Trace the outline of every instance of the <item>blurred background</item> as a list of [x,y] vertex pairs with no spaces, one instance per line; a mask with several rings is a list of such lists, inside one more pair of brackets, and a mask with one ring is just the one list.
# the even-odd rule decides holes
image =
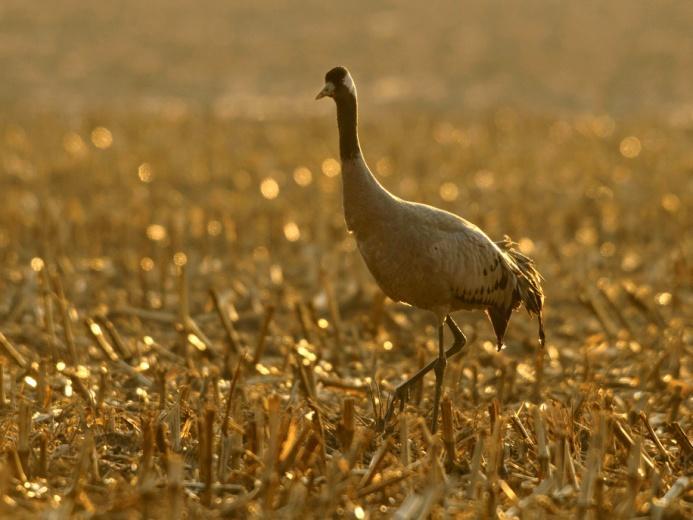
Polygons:
[[[608,2],[513,1],[343,2],[327,7],[324,2],[180,0],[101,2],[62,0],[47,6],[32,2],[5,0],[0,5],[0,165],[4,174],[0,182],[10,204],[0,209],[0,253],[25,266],[29,258],[64,254],[120,257],[122,236],[134,236],[131,254],[120,267],[138,270],[137,256],[165,258],[185,249],[200,266],[229,247],[255,261],[257,249],[270,267],[275,261],[302,277],[305,262],[314,274],[336,253],[338,269],[360,272],[366,293],[374,287],[343,227],[333,104],[313,101],[327,70],[340,63],[350,68],[358,85],[361,105],[361,140],[368,160],[381,181],[398,195],[441,206],[480,224],[494,239],[508,233],[555,272],[547,283],[565,282],[564,274],[591,277],[637,275],[668,293],[668,284],[691,280],[687,265],[689,202],[693,197],[691,135],[693,123],[693,3],[686,1],[615,0]],[[262,270],[251,275],[261,286],[268,275]],[[316,278],[294,282],[310,287]]]
[[50,5],[20,0],[4,0],[0,6],[0,101],[6,107],[71,111],[115,106],[155,108],[167,103],[217,110],[219,114],[265,116],[290,110],[318,111],[311,101],[325,71],[339,63],[353,70],[365,104],[416,102],[447,109],[474,111],[510,106],[545,112],[606,112],[616,116],[648,114],[689,120],[693,117],[693,6],[692,2],[631,0],[564,2],[553,0],[480,0],[413,2],[360,0],[327,4],[318,0],[284,1],[167,0],[103,2],[61,0]]

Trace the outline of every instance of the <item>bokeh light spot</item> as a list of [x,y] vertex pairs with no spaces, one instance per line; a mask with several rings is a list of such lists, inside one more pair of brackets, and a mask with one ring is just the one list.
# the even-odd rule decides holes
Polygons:
[[453,201],[457,199],[459,195],[459,190],[456,184],[452,182],[445,182],[440,185],[439,192],[440,198],[445,201],[449,202]]
[[524,237],[519,240],[518,245],[520,252],[526,255],[530,255],[534,253],[535,249],[535,245],[533,241],[528,237]]
[[222,230],[222,224],[220,221],[216,220],[210,220],[207,224],[207,231],[210,236],[217,236],[221,234]]
[[263,197],[269,200],[272,200],[277,198],[279,194],[280,190],[279,186],[276,180],[272,177],[268,177],[263,179],[260,185],[260,191]]
[[294,170],[293,175],[294,182],[301,187],[305,187],[311,184],[313,176],[311,170],[306,167],[299,167]]
[[672,193],[668,193],[663,195],[661,201],[662,208],[666,210],[667,212],[674,213],[678,211],[680,207],[681,203],[680,198],[676,195]]
[[322,162],[321,169],[324,175],[328,177],[334,177],[340,174],[341,169],[341,165],[336,159],[332,158],[327,158]]
[[155,241],[161,241],[167,238],[167,231],[165,227],[159,224],[152,224],[147,227],[146,234],[149,239]]
[[44,267],[45,265],[43,259],[39,257],[35,257],[31,259],[30,265],[32,270],[36,272],[40,272]]
[[63,139],[63,147],[68,153],[74,157],[80,158],[85,156],[87,152],[87,146],[82,138],[78,134],[71,132],[65,135]]
[[151,271],[154,267],[154,262],[152,258],[148,257],[143,257],[140,261],[140,266],[142,270],[143,271],[147,272]]
[[178,252],[174,254],[173,261],[176,266],[181,267],[187,264],[187,259],[188,261],[186,254],[182,252]]
[[482,190],[485,190],[493,188],[495,184],[495,176],[494,172],[487,170],[480,170],[475,173],[474,177],[474,181],[477,187]]
[[138,176],[140,180],[145,183],[150,183],[153,179],[153,173],[152,168],[150,164],[146,162],[143,163],[138,166]]
[[100,149],[106,149],[112,146],[113,142],[113,136],[110,130],[105,127],[100,126],[93,129],[91,133],[91,139],[94,146]]
[[619,146],[620,152],[624,157],[629,158],[635,158],[641,153],[642,147],[640,140],[634,136],[630,136],[625,138],[621,141]]
[[297,224],[293,221],[288,221],[290,222],[285,223],[283,230],[285,236],[287,240],[291,242],[295,242],[299,240],[301,236],[301,231]]

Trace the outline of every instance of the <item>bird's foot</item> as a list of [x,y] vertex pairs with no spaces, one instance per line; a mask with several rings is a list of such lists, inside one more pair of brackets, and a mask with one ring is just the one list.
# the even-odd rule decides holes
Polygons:
[[383,432],[386,426],[393,417],[396,403],[399,402],[399,412],[401,413],[404,409],[409,394],[408,389],[408,385],[402,385],[397,387],[390,399],[386,413],[384,417],[376,422],[376,427],[378,431]]

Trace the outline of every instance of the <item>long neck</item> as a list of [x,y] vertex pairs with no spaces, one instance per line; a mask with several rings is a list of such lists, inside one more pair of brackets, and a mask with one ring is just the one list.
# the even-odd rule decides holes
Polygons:
[[358,138],[357,125],[357,104],[354,96],[345,96],[337,100],[337,109],[340,146],[340,155],[342,163],[343,198],[345,217],[348,229],[359,233],[365,233],[386,215],[392,197],[373,175],[367,165],[361,151]]
[[337,99],[337,114],[339,134],[340,154],[340,158],[344,161],[353,159],[361,154],[361,151],[358,138],[357,121],[357,102],[354,96],[349,95]]

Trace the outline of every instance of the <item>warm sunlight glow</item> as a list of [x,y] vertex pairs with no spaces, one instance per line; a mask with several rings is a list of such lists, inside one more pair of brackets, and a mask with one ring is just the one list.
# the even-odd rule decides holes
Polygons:
[[101,126],[94,128],[91,134],[91,139],[94,146],[100,149],[107,149],[112,146],[113,142],[113,136],[110,130],[105,127]]
[[138,166],[138,176],[140,180],[145,183],[150,183],[153,179],[153,173],[152,168],[150,164],[146,162],[143,163]]
[[187,263],[188,259],[185,253],[181,252],[178,252],[174,254],[173,259],[174,265],[178,266],[179,267],[185,266]]
[[147,236],[150,240],[157,241],[161,241],[167,238],[167,231],[165,227],[161,225],[157,224],[153,224],[148,226],[146,232]]
[[42,258],[38,257],[33,257],[30,263],[30,265],[32,270],[36,272],[40,272],[44,267],[44,262]]
[[642,147],[640,140],[634,136],[630,136],[623,139],[620,143],[619,147],[621,154],[625,157],[630,159],[635,158],[641,153]]
[[442,200],[449,202],[455,201],[459,195],[459,190],[456,184],[452,182],[444,182],[439,189],[439,194]]
[[300,230],[297,224],[293,221],[290,221],[285,224],[283,229],[286,239],[291,242],[295,242],[299,240],[301,236]]
[[321,169],[324,175],[328,177],[334,177],[338,175],[341,171],[341,167],[340,162],[333,158],[327,158],[322,162]]
[[312,183],[313,177],[311,170],[306,167],[299,167],[294,170],[293,174],[293,178],[295,183],[302,187],[306,187]]
[[272,200],[277,198],[280,192],[279,186],[277,182],[274,178],[268,177],[261,182],[260,187],[260,191],[263,197],[269,200]]

